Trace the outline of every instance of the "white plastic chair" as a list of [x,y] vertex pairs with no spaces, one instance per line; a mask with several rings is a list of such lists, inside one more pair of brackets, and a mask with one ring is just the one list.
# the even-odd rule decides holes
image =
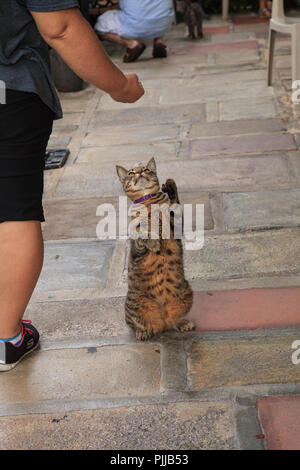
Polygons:
[[223,19],[227,19],[228,18],[229,8],[229,0],[222,0],[222,15]]
[[272,5],[272,16],[270,20],[269,37],[268,60],[268,73],[267,82],[270,87],[272,83],[272,76],[275,42],[276,32],[291,34],[292,40],[292,81],[300,80],[300,18],[289,18],[284,15],[284,0],[273,0]]

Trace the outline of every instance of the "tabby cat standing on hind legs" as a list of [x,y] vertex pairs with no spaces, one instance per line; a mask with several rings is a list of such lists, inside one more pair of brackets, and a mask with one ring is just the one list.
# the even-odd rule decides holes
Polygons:
[[[194,329],[194,324],[184,318],[192,307],[193,293],[184,275],[182,241],[174,238],[174,217],[170,216],[170,238],[162,239],[161,218],[159,222],[159,239],[144,238],[131,239],[131,245],[128,272],[128,292],[125,305],[125,318],[128,325],[135,330],[137,340],[145,340],[151,338],[154,334],[171,329],[179,331],[189,331]],[[169,178],[162,187],[161,192],[156,170],[156,165],[153,157],[146,166],[141,166],[128,170],[120,166],[115,167],[126,194],[134,203],[142,204],[147,208],[149,228],[150,227],[151,204],[166,204],[170,206],[179,202],[176,183]]]

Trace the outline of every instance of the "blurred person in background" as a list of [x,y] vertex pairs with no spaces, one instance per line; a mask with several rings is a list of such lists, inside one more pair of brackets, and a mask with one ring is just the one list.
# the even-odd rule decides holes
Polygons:
[[[99,17],[95,26],[96,31],[100,34],[101,38],[122,45],[127,48],[123,60],[125,62],[133,62],[142,54],[146,47],[143,41],[145,39],[153,39],[153,49],[152,54],[154,58],[160,58],[167,57],[167,48],[163,41],[163,37],[171,25],[174,17],[174,11],[173,0],[119,0],[119,10],[109,10]],[[100,5],[103,7],[106,0],[101,0]]]

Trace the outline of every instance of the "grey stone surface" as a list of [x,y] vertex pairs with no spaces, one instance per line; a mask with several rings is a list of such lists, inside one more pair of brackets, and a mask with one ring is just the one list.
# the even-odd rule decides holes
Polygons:
[[254,98],[249,99],[245,97],[245,98],[236,99],[234,98],[230,101],[220,102],[220,120],[256,119],[263,119],[272,118],[276,117],[277,113],[274,100],[266,97]]
[[[183,161],[164,162],[157,159],[158,174],[161,182],[170,177],[175,179],[180,192],[204,191],[217,188],[229,190],[263,187],[283,187],[297,180],[291,173],[288,163],[282,154],[273,153],[268,155],[236,156],[212,157]],[[55,192],[55,197],[107,196],[115,196],[123,194],[122,187],[116,176],[114,163],[106,164],[99,163],[91,165],[75,165],[67,168],[60,180]]]
[[18,449],[27,450],[49,449],[54,450],[160,450],[222,450],[233,448],[233,435],[232,412],[230,404],[222,402],[197,402],[173,403],[166,405],[152,405],[118,408],[107,410],[83,411],[60,414],[36,415],[4,418],[0,418],[0,450],[6,450]]
[[155,144],[151,143],[145,144],[133,144],[108,147],[94,147],[82,148],[79,153],[77,161],[79,163],[86,163],[111,162],[128,167],[132,163],[136,163],[142,161],[145,163],[153,157],[159,160],[173,160],[177,158],[178,150],[179,152],[180,143],[169,142],[171,143],[159,143]]
[[288,190],[266,191],[261,191],[245,193],[231,193],[223,194],[224,221],[227,228],[231,229],[244,228],[242,229],[251,228],[278,227],[300,226],[300,190],[294,189]]
[[[191,103],[176,105],[176,103],[181,102],[180,96],[170,102],[173,104],[173,106],[157,106],[139,107],[134,109],[118,110],[108,110],[104,113],[95,122],[91,121],[89,130],[102,129],[103,126],[110,126],[114,125],[121,126],[145,126],[149,124],[171,124],[179,122],[190,122],[191,119],[195,121],[203,121],[205,118],[205,108],[204,104],[191,104],[198,100],[194,99],[191,99]],[[132,132],[129,128],[128,133]]]
[[[171,85],[162,89],[161,93],[160,102],[162,105],[174,103],[187,103],[204,102],[208,100],[231,100],[231,96],[226,93],[228,90],[228,85],[221,82],[217,85],[215,84],[203,86],[200,80],[199,86],[191,86],[183,87],[179,95],[178,91],[178,87],[172,87]],[[250,99],[260,96],[273,96],[274,93],[272,88],[266,89],[265,83],[262,81],[253,82],[241,81],[235,83],[234,99],[244,98],[246,94]]]
[[201,137],[214,137],[230,135],[256,134],[282,132],[286,131],[286,125],[282,120],[274,118],[275,119],[255,119],[253,120],[249,119],[233,121],[226,121],[210,123],[193,123],[188,135],[190,138]]
[[215,236],[206,234],[204,242],[204,249],[197,251],[187,251],[185,255],[185,269],[187,277],[191,280],[202,279],[210,280],[225,279],[239,279],[260,277],[269,275],[276,276],[295,273],[299,273],[300,269],[300,229],[296,228],[294,229],[286,229],[245,234],[227,234]]
[[84,398],[92,398],[112,396],[117,397],[135,395],[140,396],[151,395],[159,393],[160,383],[160,356],[158,347],[150,344],[131,345],[109,346],[95,348],[61,349],[35,352],[15,368],[7,374],[0,374],[0,404],[28,403],[49,400],[68,400]]
[[67,340],[74,341],[86,339],[116,337],[130,334],[130,331],[125,322],[125,298],[123,297],[91,300],[87,299],[83,300],[73,300],[57,302],[42,302],[30,303],[26,311],[25,317],[30,318],[41,333],[41,341],[54,342],[62,340]]
[[38,291],[60,290],[103,286],[106,281],[109,262],[114,246],[114,242],[110,242],[100,241],[102,242],[56,243],[48,243],[45,247],[45,261],[41,276],[36,289]]
[[95,131],[88,133],[82,143],[83,147],[94,146],[103,146],[127,144],[133,144],[154,143],[166,140],[177,140],[179,133],[179,126],[163,125],[152,125],[154,126],[133,128],[129,131],[123,127],[107,128],[105,132],[99,131]]

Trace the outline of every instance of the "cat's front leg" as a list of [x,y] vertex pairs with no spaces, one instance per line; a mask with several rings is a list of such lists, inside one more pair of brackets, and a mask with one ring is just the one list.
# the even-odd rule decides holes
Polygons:
[[174,180],[172,179],[167,179],[165,183],[165,184],[162,185],[162,191],[168,194],[169,198],[171,203],[175,203],[180,204],[179,199],[178,193],[177,186]]

